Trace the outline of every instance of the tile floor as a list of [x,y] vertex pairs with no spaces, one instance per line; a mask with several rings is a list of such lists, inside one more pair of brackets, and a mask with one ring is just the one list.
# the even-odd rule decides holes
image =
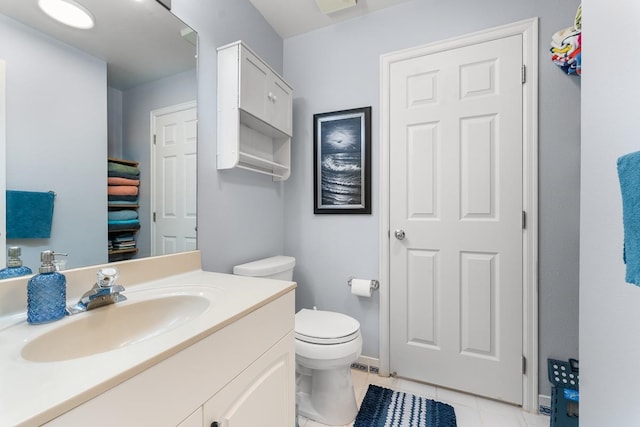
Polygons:
[[[551,419],[547,416],[529,414],[514,406],[433,386],[396,378],[387,378],[357,370],[352,370],[353,383],[358,404],[362,402],[369,384],[373,384],[392,389],[422,396],[450,404],[456,409],[457,427],[548,427]],[[299,416],[299,427],[321,427],[325,425]],[[343,427],[351,427],[351,424]]]

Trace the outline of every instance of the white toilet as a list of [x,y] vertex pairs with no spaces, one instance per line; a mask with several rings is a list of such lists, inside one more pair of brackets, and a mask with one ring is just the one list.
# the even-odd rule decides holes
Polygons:
[[[298,411],[303,416],[327,425],[344,425],[353,421],[358,411],[350,371],[351,364],[357,360],[362,351],[362,340],[359,322],[344,314],[326,311],[302,309],[295,316],[296,388]],[[285,280],[292,280],[295,257],[277,256],[236,266],[233,270],[234,274],[239,275]]]

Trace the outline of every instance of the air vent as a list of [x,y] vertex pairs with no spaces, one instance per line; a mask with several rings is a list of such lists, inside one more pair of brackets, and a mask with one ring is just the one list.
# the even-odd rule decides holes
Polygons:
[[322,13],[329,14],[335,12],[352,7],[356,6],[358,0],[315,0],[319,8]]

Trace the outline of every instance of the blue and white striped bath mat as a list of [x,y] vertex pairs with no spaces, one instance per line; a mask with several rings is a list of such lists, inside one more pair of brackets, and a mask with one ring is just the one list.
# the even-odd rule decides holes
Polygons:
[[456,419],[454,409],[451,405],[410,394],[395,391],[370,384],[354,423],[352,427],[456,427]]

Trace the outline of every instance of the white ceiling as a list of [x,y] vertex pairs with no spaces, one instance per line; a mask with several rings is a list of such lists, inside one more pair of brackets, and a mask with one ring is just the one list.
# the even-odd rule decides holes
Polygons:
[[283,39],[324,27],[346,20],[355,18],[377,10],[404,2],[409,0],[357,0],[357,6],[327,15],[321,13],[315,0],[249,0],[253,5],[265,18]]

